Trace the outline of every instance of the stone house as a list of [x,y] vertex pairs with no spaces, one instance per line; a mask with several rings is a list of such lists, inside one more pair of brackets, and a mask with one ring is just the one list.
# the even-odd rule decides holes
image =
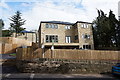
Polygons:
[[92,23],[86,22],[78,21],[75,23],[64,22],[58,21],[41,21],[40,24],[38,33],[39,37],[39,47],[51,48],[52,46],[53,45],[55,49],[94,49],[93,35],[92,30]]
[[[29,31],[23,30],[25,31],[21,31],[21,32],[17,34],[17,38],[26,40],[36,43],[38,42],[38,32],[33,31]],[[15,37],[16,33],[14,33],[13,32],[12,37]]]

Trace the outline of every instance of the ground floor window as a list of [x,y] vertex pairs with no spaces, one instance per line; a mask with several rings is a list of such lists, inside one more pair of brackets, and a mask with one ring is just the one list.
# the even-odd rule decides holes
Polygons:
[[67,43],[71,43],[71,36],[66,36],[65,39],[66,44]]
[[83,45],[83,49],[91,49],[91,45]]
[[54,41],[54,42],[58,42],[58,35],[46,35],[46,42],[48,43]]

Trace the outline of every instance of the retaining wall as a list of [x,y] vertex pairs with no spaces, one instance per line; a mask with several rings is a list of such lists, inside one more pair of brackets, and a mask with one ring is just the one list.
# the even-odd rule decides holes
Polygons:
[[60,73],[75,74],[73,73],[77,74],[86,73],[84,74],[89,73],[99,73],[97,74],[104,73],[111,73],[111,69],[113,65],[115,65],[118,61],[102,60],[71,60],[55,59],[40,59],[38,58],[31,61],[29,61],[23,60],[17,61],[17,65],[16,63],[18,69],[22,72],[37,73]]

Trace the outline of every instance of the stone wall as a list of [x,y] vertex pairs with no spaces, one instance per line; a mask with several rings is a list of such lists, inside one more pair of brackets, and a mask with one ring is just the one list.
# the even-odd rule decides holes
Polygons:
[[70,73],[75,74],[73,73],[78,74],[79,74],[83,73],[81,74],[85,73],[83,74],[90,73],[110,73],[111,71],[112,66],[116,64],[118,62],[116,61],[110,61],[100,60],[102,61],[98,60],[100,61],[96,60],[65,60],[61,59],[63,60],[59,59],[35,59],[31,61],[17,61],[16,65],[19,71],[22,72],[37,73],[63,73],[72,74]]

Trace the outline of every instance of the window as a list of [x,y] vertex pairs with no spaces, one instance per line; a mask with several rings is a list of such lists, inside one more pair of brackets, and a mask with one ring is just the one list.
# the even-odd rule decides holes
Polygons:
[[71,36],[67,36],[65,37],[66,43],[71,43]]
[[46,24],[46,28],[58,29],[58,25],[56,24]]
[[91,45],[83,45],[83,49],[91,49]]
[[82,38],[84,39],[84,34],[82,34]]
[[52,28],[52,26],[53,25],[49,24],[49,28]]
[[84,28],[84,24],[82,24],[81,27]]
[[90,35],[86,34],[84,34],[86,35],[82,34],[82,38],[85,39],[90,39]]
[[78,35],[76,35],[75,38],[76,41],[78,39]]
[[49,24],[46,24],[46,28],[49,28]]
[[87,24],[82,24],[81,27],[84,28],[88,28],[90,26]]
[[84,28],[86,28],[86,24],[84,24]]
[[118,16],[119,22],[120,20],[120,16]]
[[58,36],[56,35],[46,35],[46,42],[49,43],[47,42],[52,42],[53,39],[55,41],[53,42],[58,42]]
[[84,37],[84,38],[89,39],[90,39],[90,35],[87,35],[87,33]]
[[54,26],[56,25],[52,24],[51,23],[51,28],[55,29],[53,28],[56,28]]
[[87,38],[90,39],[90,35],[87,35]]
[[55,29],[58,29],[58,25],[56,23],[54,26]]
[[89,28],[89,26],[90,25],[86,24],[86,28]]
[[65,26],[65,29],[71,29],[71,26]]

